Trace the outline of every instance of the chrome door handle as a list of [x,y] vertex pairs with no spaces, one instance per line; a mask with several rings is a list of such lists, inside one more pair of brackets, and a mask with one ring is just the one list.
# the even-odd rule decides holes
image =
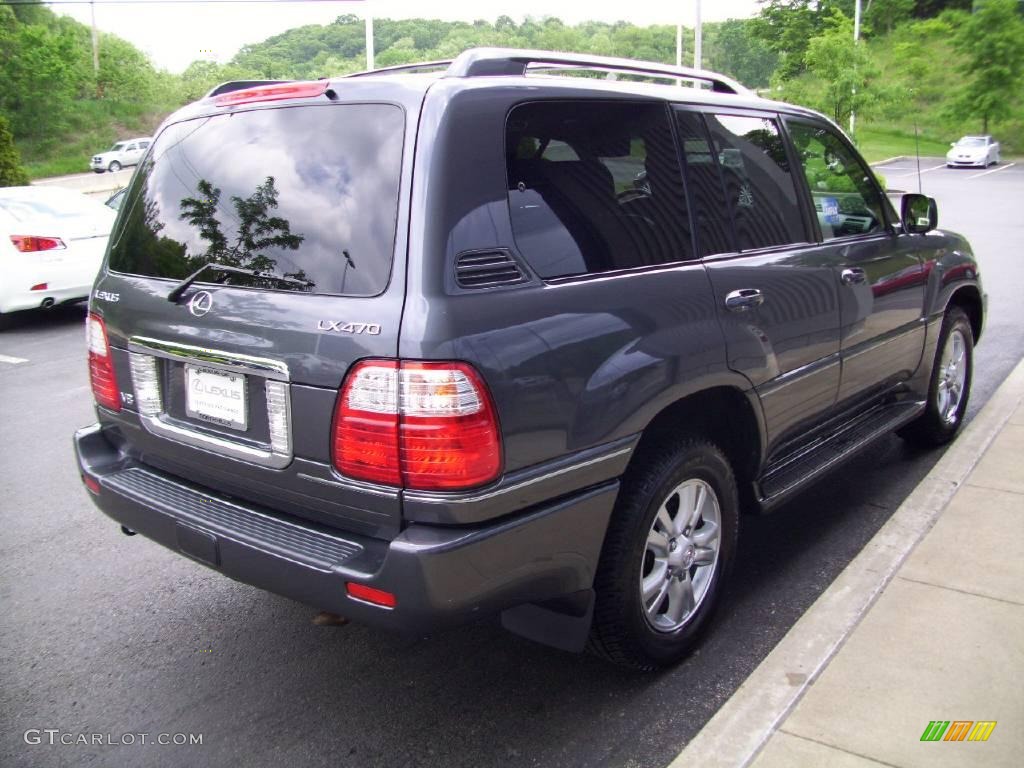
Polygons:
[[738,312],[742,312],[756,307],[762,304],[764,300],[762,292],[758,289],[740,289],[731,292],[725,296],[725,306],[729,311]]
[[863,284],[866,280],[866,272],[861,268],[848,268],[841,271],[841,282],[845,285]]

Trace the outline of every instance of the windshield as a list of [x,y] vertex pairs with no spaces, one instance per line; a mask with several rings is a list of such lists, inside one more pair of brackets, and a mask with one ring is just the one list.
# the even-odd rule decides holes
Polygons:
[[120,142],[115,144],[107,151],[121,151],[125,147],[125,143]]
[[75,192],[56,189],[49,189],[36,194],[20,194],[7,196],[0,190],[0,208],[17,220],[22,221],[40,218],[67,219],[110,214],[108,210],[100,203]]
[[222,280],[232,285],[358,296],[378,295],[388,283],[393,255],[405,115],[399,107],[380,104],[358,104],[260,109],[193,119],[169,126],[157,139],[121,207],[126,208],[110,251],[109,267],[116,271],[180,281],[209,261],[295,280],[291,283],[236,274],[208,273],[203,280]]
[[979,147],[985,145],[985,141],[983,138],[973,137],[963,137],[957,143],[957,145],[963,147]]

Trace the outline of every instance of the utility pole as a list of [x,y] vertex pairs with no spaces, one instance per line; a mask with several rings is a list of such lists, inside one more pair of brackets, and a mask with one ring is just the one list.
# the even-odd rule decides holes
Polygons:
[[98,78],[99,73],[98,50],[98,35],[95,17],[95,2],[90,1],[91,19],[91,31],[92,53],[94,75]]
[[[676,39],[676,67],[682,67],[682,24],[677,22]],[[683,81],[677,77],[676,82],[676,86],[681,86]]]
[[694,67],[697,69],[702,69],[702,32],[701,9],[701,0],[696,0],[695,38],[694,61]]
[[[859,42],[860,27],[861,21],[861,0],[855,0],[854,33],[854,43],[855,49]],[[850,123],[849,131],[852,139],[855,134],[855,127],[856,117],[855,113],[856,85],[852,87],[852,99],[854,103],[851,104]]]
[[366,63],[366,70],[374,70],[374,51],[373,28],[373,19],[371,5],[367,1],[366,6],[365,31]]

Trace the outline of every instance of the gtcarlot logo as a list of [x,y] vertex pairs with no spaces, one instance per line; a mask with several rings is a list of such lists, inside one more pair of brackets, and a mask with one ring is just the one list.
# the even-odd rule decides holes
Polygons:
[[27,745],[103,746],[161,745],[166,746],[201,746],[203,742],[203,734],[185,733],[125,733],[121,734],[103,733],[85,733],[65,732],[58,729],[28,729],[22,737]]

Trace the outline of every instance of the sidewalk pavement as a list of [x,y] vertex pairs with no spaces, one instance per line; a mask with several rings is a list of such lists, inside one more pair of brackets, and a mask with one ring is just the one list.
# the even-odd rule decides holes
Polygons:
[[[885,526],[792,629],[737,692],[673,762],[671,766],[715,766],[869,768],[877,766],[1024,766],[1024,366],[1022,362]],[[955,721],[996,722],[986,741],[968,740],[975,726],[958,726]],[[921,741],[932,720],[950,724],[937,741]]]

